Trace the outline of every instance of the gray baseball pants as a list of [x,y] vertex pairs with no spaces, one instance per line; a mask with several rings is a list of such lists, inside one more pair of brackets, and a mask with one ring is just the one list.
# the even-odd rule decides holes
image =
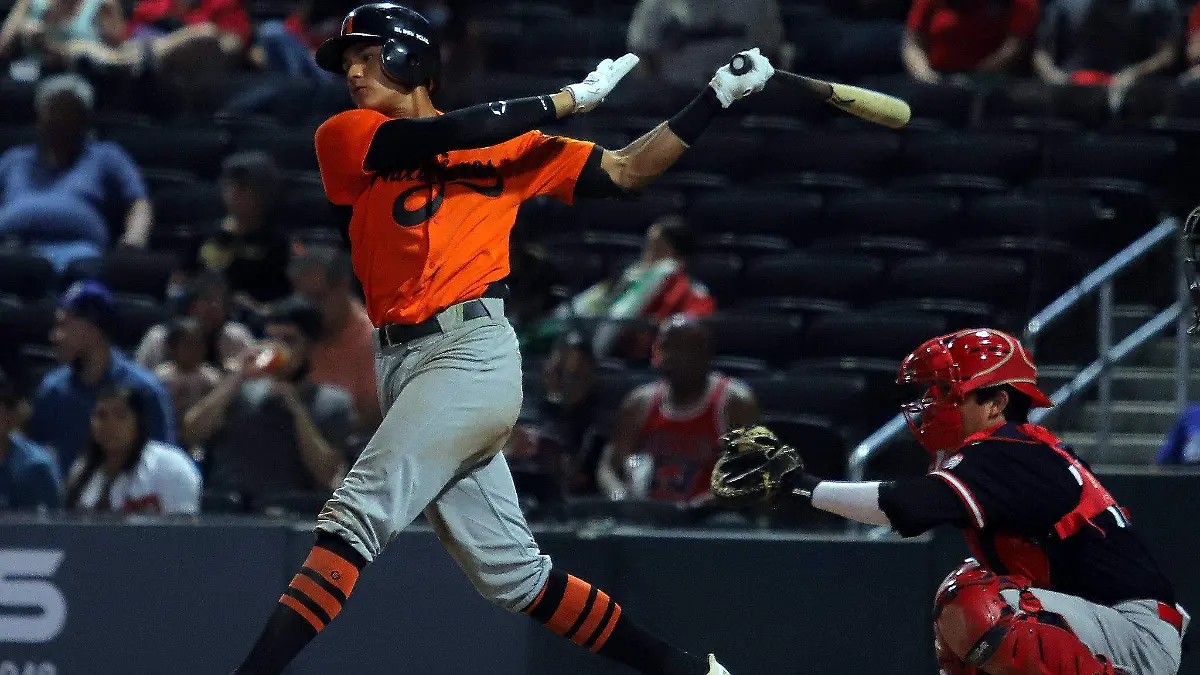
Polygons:
[[[1159,618],[1157,603],[1150,600],[1132,600],[1119,603],[1112,607],[1096,604],[1078,597],[1041,589],[1032,589],[1032,594],[1036,596],[1046,610],[1061,615],[1074,632],[1092,653],[1106,657],[1117,667],[1132,675],[1176,675],[1180,666],[1182,639],[1175,627]],[[1000,594],[1011,607],[1019,609],[1019,593],[1015,590],[1005,590]]]
[[541,554],[520,508],[511,474],[501,451],[515,423],[521,403],[521,362],[516,335],[503,314],[503,300],[484,298],[488,316],[463,321],[462,305],[453,306],[436,316],[443,332],[384,349],[376,347],[375,365],[384,420],[318,518],[317,530],[340,536],[369,562],[379,555],[395,535],[411,524],[422,510],[445,546],[481,594],[509,610],[521,610],[532,602],[546,582],[551,566],[550,557]]

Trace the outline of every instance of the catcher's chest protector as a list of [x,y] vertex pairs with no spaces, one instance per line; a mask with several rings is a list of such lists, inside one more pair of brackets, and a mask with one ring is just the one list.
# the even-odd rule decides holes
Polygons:
[[[939,667],[944,675],[975,675],[982,672],[991,675],[1116,675],[1120,673],[1104,658],[1093,654],[1075,635],[1059,615],[1045,611],[1024,580],[997,575],[969,559],[943,581],[935,597],[934,610],[934,637]],[[1018,608],[1011,607],[1001,595],[1001,590],[1014,589],[1021,595]]]

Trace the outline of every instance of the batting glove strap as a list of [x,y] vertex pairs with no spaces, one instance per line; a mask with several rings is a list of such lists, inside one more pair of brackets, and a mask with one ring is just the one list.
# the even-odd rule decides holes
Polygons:
[[775,70],[767,58],[761,55],[758,47],[739,53],[750,60],[752,69],[741,75],[735,75],[728,64],[719,68],[710,82],[710,86],[716,93],[723,107],[727,108],[735,101],[764,88],[767,82],[774,74]]
[[822,480],[800,469],[789,472],[782,477],[782,483],[785,492],[795,497],[802,499],[807,503],[811,503],[813,491]]
[[575,112],[589,112],[599,106],[617,85],[638,63],[640,58],[630,52],[616,60],[605,59],[581,82],[564,87],[563,90],[571,94],[575,103]]

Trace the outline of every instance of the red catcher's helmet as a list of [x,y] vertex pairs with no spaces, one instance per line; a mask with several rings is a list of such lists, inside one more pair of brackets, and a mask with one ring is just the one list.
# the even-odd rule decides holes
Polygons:
[[901,365],[897,383],[904,385],[918,384],[926,387],[924,394],[915,401],[904,404],[903,410],[910,427],[920,443],[930,452],[956,449],[962,442],[962,421],[960,407],[968,393],[981,388],[1007,384],[1030,397],[1033,407],[1049,407],[1054,404],[1036,387],[1036,366],[1026,349],[1013,337],[1000,331],[984,328],[963,330],[928,340],[905,358]]

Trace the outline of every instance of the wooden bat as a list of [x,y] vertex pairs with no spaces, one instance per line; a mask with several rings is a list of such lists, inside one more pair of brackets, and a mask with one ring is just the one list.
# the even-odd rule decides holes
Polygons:
[[[820,100],[864,120],[896,129],[906,126],[911,117],[911,110],[909,104],[896,97],[879,92],[850,85],[828,82],[785,71],[777,70],[774,76],[793,86],[799,86],[810,92]],[[752,66],[748,58],[740,54],[733,57],[729,65],[733,75],[742,75],[749,71]]]

